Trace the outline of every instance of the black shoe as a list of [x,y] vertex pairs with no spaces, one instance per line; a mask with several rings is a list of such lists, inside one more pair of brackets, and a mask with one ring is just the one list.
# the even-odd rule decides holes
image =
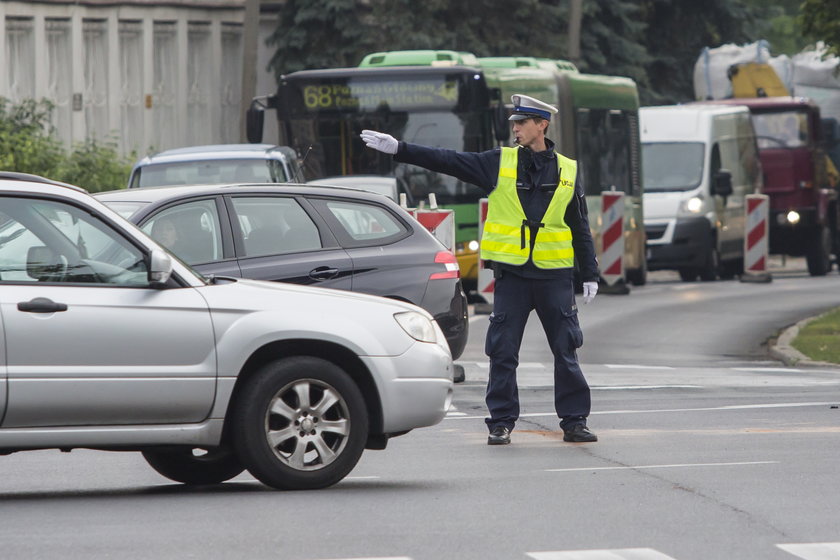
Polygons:
[[511,440],[510,437],[510,431],[507,427],[501,426],[497,426],[491,430],[490,434],[487,441],[488,445],[502,445],[509,444]]
[[566,442],[594,442],[598,441],[597,436],[589,430],[585,424],[576,424],[565,430],[563,440]]

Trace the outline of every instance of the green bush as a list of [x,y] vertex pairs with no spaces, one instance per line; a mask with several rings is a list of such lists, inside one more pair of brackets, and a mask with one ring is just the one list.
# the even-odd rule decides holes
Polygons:
[[72,151],[59,168],[56,175],[58,180],[83,187],[90,192],[98,192],[125,188],[130,172],[132,164],[130,160],[117,152],[115,144],[109,143],[100,143],[90,138],[84,142],[75,144]]
[[54,105],[47,99],[38,100],[28,99],[13,105],[8,99],[0,97],[0,170],[29,173],[80,186],[91,192],[96,192],[124,188],[130,173],[132,159],[119,155],[114,142],[101,142],[91,139],[75,144],[68,153],[61,144],[50,121]]
[[54,177],[63,160],[66,156],[59,140],[55,137],[53,128],[50,124],[50,116],[54,105],[48,100],[35,101],[31,99],[25,100],[16,105],[11,104],[8,99],[0,97],[0,169],[10,171],[29,173],[50,177]]

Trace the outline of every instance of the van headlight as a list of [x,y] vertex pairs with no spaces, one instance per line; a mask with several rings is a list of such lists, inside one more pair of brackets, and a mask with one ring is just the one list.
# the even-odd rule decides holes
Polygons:
[[413,311],[406,311],[394,315],[395,319],[402,329],[410,336],[416,340],[423,342],[434,343],[438,342],[435,329],[431,321],[423,314]]
[[703,209],[703,199],[696,196],[682,202],[681,209],[683,213],[690,214],[699,214]]

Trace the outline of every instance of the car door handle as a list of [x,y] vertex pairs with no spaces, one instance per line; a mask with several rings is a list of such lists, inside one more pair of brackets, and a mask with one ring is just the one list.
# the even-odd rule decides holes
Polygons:
[[324,267],[319,267],[314,269],[309,272],[309,277],[315,280],[321,281],[335,278],[338,275],[339,271],[337,268]]
[[19,311],[35,313],[50,313],[67,311],[68,307],[66,304],[54,302],[48,298],[38,297],[26,302],[19,302],[17,306]]

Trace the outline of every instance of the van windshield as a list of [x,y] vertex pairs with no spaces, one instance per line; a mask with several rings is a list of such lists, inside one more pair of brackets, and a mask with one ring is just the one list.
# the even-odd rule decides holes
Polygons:
[[704,144],[700,142],[664,142],[660,143],[642,143],[642,167],[644,179],[644,192],[652,192],[683,191],[693,189],[699,185],[703,177],[704,161]]

